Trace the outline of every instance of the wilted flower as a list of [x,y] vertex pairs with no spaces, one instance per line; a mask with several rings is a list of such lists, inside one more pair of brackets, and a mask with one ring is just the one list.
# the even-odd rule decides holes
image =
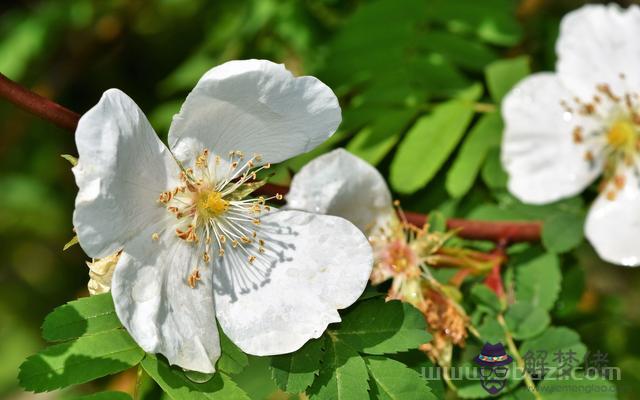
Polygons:
[[502,112],[506,124],[502,148],[502,161],[509,175],[508,189],[519,199],[528,203],[543,204],[578,194],[591,184],[598,176],[602,176],[600,194],[590,209],[585,226],[586,235],[601,257],[607,261],[628,266],[640,265],[640,247],[636,244],[640,233],[640,43],[636,38],[640,37],[640,7],[634,6],[624,10],[616,5],[600,6],[593,5],[584,7],[565,16],[562,21],[556,49],[558,59],[555,73],[546,72],[534,74],[521,82],[503,99]]
[[246,353],[261,355],[281,354],[298,350],[308,339],[320,336],[329,323],[341,321],[337,310],[350,306],[363,291],[371,270],[372,257],[370,245],[360,231],[346,219],[303,212],[271,210],[263,197],[248,197],[261,183],[256,174],[271,164],[310,150],[328,138],[341,122],[340,109],[333,91],[314,77],[295,78],[281,65],[258,60],[228,62],[205,73],[174,118],[168,135],[169,149],[158,138],[139,107],[119,90],[107,90],[98,104],[81,118],[76,134],[80,162],[73,169],[79,189],[73,220],[81,246],[90,256],[98,258],[122,251],[113,275],[112,290],[116,311],[122,323],[144,351],[163,354],[171,362],[189,370],[212,372],[220,351],[216,318],[226,335]]

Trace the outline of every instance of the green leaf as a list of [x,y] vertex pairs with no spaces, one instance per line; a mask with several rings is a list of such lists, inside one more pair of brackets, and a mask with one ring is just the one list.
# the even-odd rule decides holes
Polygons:
[[498,113],[494,112],[483,116],[473,128],[462,145],[460,151],[446,177],[446,187],[447,191],[452,197],[457,198],[464,196],[471,188],[485,161],[487,155],[490,149],[499,146],[503,127],[501,118]]
[[399,110],[388,109],[384,111],[384,115],[377,118],[369,125],[360,130],[346,145],[347,150],[373,165],[377,165],[396,144],[403,133],[415,116],[416,111],[403,109]]
[[585,271],[583,267],[579,265],[572,265],[563,272],[562,281],[562,285],[559,296],[554,309],[554,315],[561,318],[565,318],[576,313],[580,303],[583,297],[583,293],[585,288]]
[[446,0],[434,0],[429,3],[428,12],[430,17],[446,25],[449,31],[460,33],[472,33],[488,43],[505,46],[513,46],[521,39],[522,29],[515,17],[515,2],[508,0],[484,0],[480,2],[473,0],[458,0],[454,2]]
[[39,353],[29,357],[20,367],[19,379],[20,383],[25,389],[36,392],[47,391],[86,382],[127,369],[137,364],[143,358],[144,353],[123,328],[112,330],[81,337],[75,341],[58,344],[47,348]]
[[553,369],[559,368],[560,363],[555,358],[557,352],[561,352],[565,354],[569,352],[575,353],[575,366],[582,362],[587,350],[586,346],[581,342],[578,334],[574,331],[565,327],[550,327],[537,337],[524,341],[520,347],[519,352],[526,361],[529,355],[539,355],[541,351],[546,354],[544,366]]
[[300,349],[293,353],[275,356],[271,358],[271,367],[272,376],[279,388],[287,392],[294,393],[298,393],[303,391],[310,386],[319,370],[320,362],[323,355],[322,349],[323,339],[315,339],[308,342]]
[[344,316],[337,329],[329,331],[334,335],[357,350],[369,354],[382,354],[400,352],[415,348],[431,340],[431,336],[426,330],[426,323],[421,313],[410,305],[397,301],[386,302],[381,299],[372,299],[359,303]]
[[390,180],[393,188],[402,193],[412,193],[425,186],[435,175],[459,142],[471,120],[474,113],[470,102],[461,100],[453,100],[437,106],[431,114],[421,117],[409,131],[399,146],[391,165]]
[[485,75],[489,92],[494,101],[501,102],[503,98],[509,91],[512,87],[522,79],[530,74],[530,61],[528,56],[521,56],[516,58],[499,60],[488,65],[485,69]]
[[148,353],[141,363],[143,369],[152,377],[171,399],[178,400],[191,400],[210,399],[249,400],[248,395],[237,386],[228,375],[220,372],[214,374],[209,381],[202,383],[196,383],[186,377],[182,370],[176,367],[171,367],[163,358],[159,358]]
[[542,233],[542,242],[545,247],[552,252],[561,253],[574,249],[582,242],[584,235],[584,216],[581,214],[562,212],[551,216],[544,221]]
[[48,341],[60,341],[72,339],[85,335],[89,335],[119,328],[121,325],[114,310],[113,301],[110,293],[106,293],[89,297],[85,297],[68,303],[57,308],[52,312],[46,316],[42,328],[42,334],[44,339]]
[[503,328],[498,322],[495,317],[496,316],[486,315],[482,323],[478,327],[478,332],[483,342],[494,343],[500,342],[504,343],[505,339],[505,333]]
[[603,378],[592,376],[586,377],[581,374],[576,374],[575,379],[557,380],[545,380],[538,385],[537,389],[544,400],[590,400],[594,399],[603,400],[613,400],[618,399],[617,395],[616,386],[611,382]]
[[482,71],[485,65],[497,59],[496,53],[485,45],[476,41],[470,40],[461,36],[447,32],[432,31],[424,34],[418,37],[418,46],[424,49],[433,51],[441,54],[456,64],[473,70]]
[[247,355],[243,352],[219,329],[219,334],[221,346],[221,355],[217,363],[217,369],[230,374],[236,374],[242,371],[248,364],[248,360]]
[[500,150],[496,148],[489,150],[481,172],[482,179],[489,188],[494,190],[506,188],[508,177],[501,164],[500,157]]
[[368,376],[364,361],[356,351],[339,339],[331,335],[327,335],[326,340],[326,350],[318,378],[314,382],[308,392],[311,399],[325,400],[340,400],[363,399],[368,398]]
[[427,400],[431,399],[435,400],[436,396],[432,393],[426,381],[420,374],[401,363],[392,359],[378,356],[367,356],[365,360],[371,379],[371,392],[375,398],[382,400]]
[[128,394],[123,392],[115,391],[106,391],[97,393],[76,397],[69,400],[130,400],[133,398]]
[[475,303],[479,304],[483,304],[496,313],[500,312],[503,308],[495,292],[487,287],[485,284],[477,284],[472,287],[471,292],[471,297]]
[[510,306],[505,315],[505,320],[512,334],[515,339],[525,339],[533,337],[541,332],[547,327],[550,322],[550,318],[547,312],[543,309],[535,307],[528,303],[517,302]]
[[545,253],[521,264],[516,264],[515,268],[516,280],[515,278],[516,294],[516,299],[520,302],[528,302],[534,306],[546,310],[552,309],[560,292],[562,276],[560,269],[559,260],[557,256],[549,253]]

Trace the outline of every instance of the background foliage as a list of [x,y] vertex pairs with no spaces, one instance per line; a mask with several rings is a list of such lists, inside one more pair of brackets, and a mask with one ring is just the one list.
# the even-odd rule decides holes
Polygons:
[[[283,62],[296,73],[317,75],[338,93],[345,119],[338,133],[322,148],[281,165],[275,180],[286,184],[290,174],[314,156],[339,145],[379,167],[406,209],[417,211],[438,210],[447,216],[489,219],[542,219],[546,222],[541,246],[513,246],[506,277],[519,304],[511,306],[504,317],[524,349],[565,340],[580,350],[608,352],[610,365],[622,367],[623,380],[617,383],[620,398],[631,399],[640,386],[640,345],[634,340],[640,332],[639,291],[640,271],[609,266],[600,261],[580,233],[586,207],[596,191],[549,206],[524,206],[507,193],[498,158],[501,124],[499,102],[511,85],[531,71],[554,69],[554,45],[560,17],[583,1],[507,0],[381,0],[369,1],[305,0],[247,0],[243,1],[167,0],[137,1],[43,0],[39,1],[5,1],[0,4],[0,72],[80,113],[91,107],[106,88],[117,87],[129,94],[145,111],[160,134],[166,134],[171,118],[192,86],[206,69],[232,58],[266,58]],[[39,329],[45,316],[56,306],[86,294],[87,271],[84,254],[77,246],[63,253],[62,246],[72,237],[71,214],[76,189],[68,164],[59,154],[76,154],[72,135],[0,101],[0,248],[4,257],[0,270],[0,398],[29,398],[17,386],[18,365],[45,346]],[[295,392],[311,383],[316,366],[290,373],[293,360],[249,358],[230,347],[226,355],[224,371],[253,398],[287,398],[278,388]],[[369,375],[369,388],[379,395],[389,376],[405,373],[403,363],[383,366],[379,355],[402,350],[400,341],[382,352],[349,341],[348,336],[330,343],[310,344],[302,356],[312,360],[321,346],[340,368],[339,355],[354,351],[353,373]],[[100,340],[125,349],[129,340],[106,319],[88,324],[79,332],[58,330],[51,316],[41,334],[49,342],[60,342],[48,354],[29,358],[36,372],[42,366],[40,356],[60,363],[60,349],[80,349]],[[45,398],[66,398],[102,390],[132,392],[137,372],[126,368],[143,358],[133,349],[107,368],[123,372],[61,392],[39,395]],[[482,292],[469,286],[474,322],[485,336],[501,340],[490,303],[481,309]],[[142,363],[147,375],[168,374],[164,361],[147,356]],[[139,390],[156,399],[160,389],[146,379]],[[469,359],[479,349],[473,341],[458,357]],[[462,387],[460,397],[477,395],[477,386]],[[223,375],[206,384],[213,390],[229,376]],[[434,395],[441,396],[443,388],[430,383]],[[86,368],[87,380],[102,374]]]

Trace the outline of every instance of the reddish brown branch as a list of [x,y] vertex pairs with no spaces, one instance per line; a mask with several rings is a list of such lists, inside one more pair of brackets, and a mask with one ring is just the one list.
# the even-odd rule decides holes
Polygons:
[[51,122],[60,127],[71,131],[75,131],[80,115],[25,88],[9,79],[0,72],[0,96],[8,100],[17,106],[43,119]]
[[[459,219],[447,219],[447,228],[452,229],[459,230],[458,236],[466,239],[479,240],[489,240],[497,243],[522,242],[532,242],[539,241],[541,232],[542,224],[539,222],[502,222]],[[421,226],[426,222],[427,216],[421,214],[404,211],[407,221],[417,226]],[[284,194],[288,191],[288,187],[272,184],[267,184],[261,190],[264,194],[271,195],[278,193]]]
[[[45,120],[49,121],[62,128],[75,132],[80,115],[19,85],[0,73],[0,97],[3,97],[19,107]],[[540,240],[541,222],[509,222],[477,221],[461,219],[448,219],[447,228],[459,230],[459,236],[468,239],[489,240],[497,242],[511,242],[536,241]],[[267,184],[260,190],[265,194],[286,193],[289,188],[282,186]],[[419,226],[424,224],[426,216],[421,214],[405,212],[407,219],[412,223]]]

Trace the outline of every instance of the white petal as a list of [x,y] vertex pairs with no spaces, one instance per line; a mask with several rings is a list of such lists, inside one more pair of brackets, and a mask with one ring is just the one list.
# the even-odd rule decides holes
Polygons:
[[228,62],[212,69],[203,76],[189,95],[178,114],[174,117],[169,133],[169,145],[178,159],[184,162],[192,161],[202,149],[206,148],[225,159],[230,151],[241,151],[250,156],[256,153],[262,155],[264,163],[281,161],[311,150],[324,141],[334,133],[341,121],[341,111],[336,97],[332,90],[316,78],[308,76],[295,78],[284,66],[264,60],[245,60]]
[[587,217],[585,228],[586,236],[601,258],[609,262],[626,266],[640,266],[640,183],[634,172],[628,171],[625,175],[625,186],[617,195],[614,200],[607,200],[605,191],[598,197],[592,206]]
[[225,255],[214,276],[216,287],[216,311],[220,325],[229,338],[245,352],[256,355],[269,355],[289,353],[297,350],[310,339],[319,337],[330,323],[341,321],[337,310],[348,307],[361,295],[367,283],[372,267],[372,251],[366,238],[354,225],[342,218],[314,214],[298,211],[276,211],[263,217],[259,235],[266,235],[266,261],[259,259],[250,265],[243,259],[233,259]]
[[[587,133],[593,128],[593,122],[565,112],[560,105],[561,100],[571,99],[571,95],[562,85],[555,74],[548,73],[539,73],[531,76],[520,82],[504,99],[502,109],[505,127],[502,145],[502,163],[509,175],[508,187],[511,193],[524,202],[538,204],[547,203],[577,194],[590,184],[601,172],[600,160],[596,160],[592,167],[585,159],[586,147],[574,143],[572,132],[575,126],[580,125]],[[599,157],[599,152],[595,152],[595,157]]]
[[73,221],[81,246],[89,256],[99,258],[107,256],[122,248],[123,244],[140,233],[150,224],[166,219],[170,214],[156,202],[159,195],[168,188],[178,175],[177,165],[167,148],[158,138],[143,113],[127,95],[116,89],[110,89],[104,93],[98,104],[81,117],[75,136],[80,160],[73,170],[79,190],[76,200]]
[[391,194],[384,179],[377,169],[366,162],[343,149],[336,149],[313,160],[307,164],[293,177],[287,198],[287,208],[337,216],[342,217],[350,221],[367,234],[372,228],[387,221],[393,214]]
[[[566,15],[562,20],[559,38],[556,45],[556,50],[558,55],[557,70],[561,80],[584,100],[591,100],[596,84],[607,83],[620,95],[624,87],[631,88],[635,91],[640,90],[640,39],[640,7],[632,6],[625,10],[614,4],[606,5],[588,5]],[[626,86],[620,78],[621,73],[625,74]]]
[[[153,231],[149,230],[127,244],[116,267],[112,283],[112,292],[117,315],[129,333],[146,352],[163,354],[169,362],[186,369],[208,373],[215,371],[215,363],[220,355],[219,339],[215,319],[212,279],[213,265],[204,266],[192,244],[177,239],[174,232],[170,230],[165,231],[156,242],[151,237]],[[188,279],[196,266],[200,269],[201,280],[192,289],[188,284]]]

